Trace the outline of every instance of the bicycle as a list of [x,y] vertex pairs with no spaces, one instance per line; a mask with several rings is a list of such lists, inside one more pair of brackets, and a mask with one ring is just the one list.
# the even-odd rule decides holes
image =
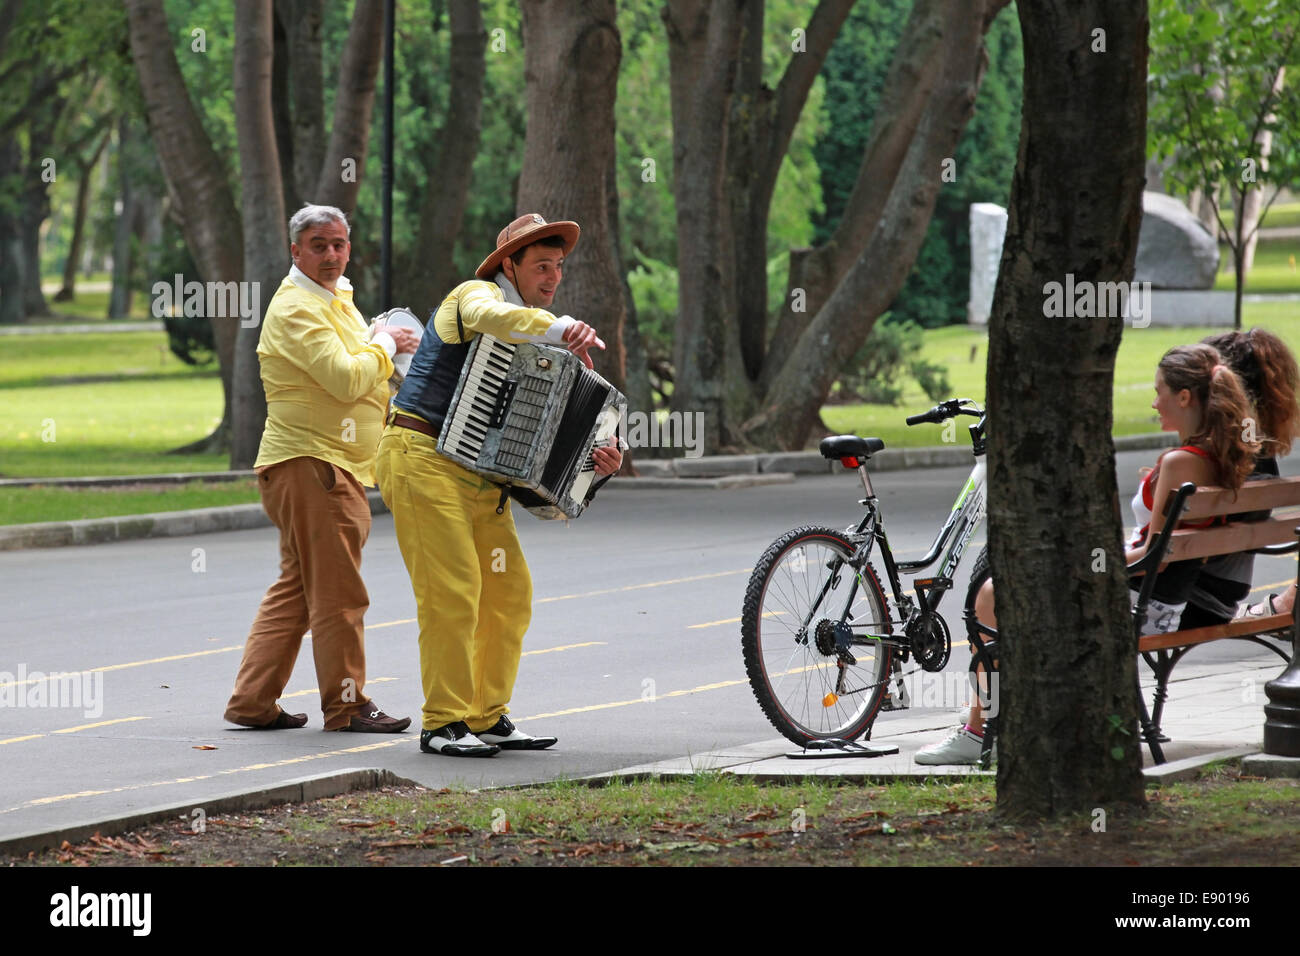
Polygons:
[[[848,435],[825,438],[820,444],[821,455],[858,471],[865,493],[865,514],[856,526],[840,531],[824,526],[803,526],[782,534],[768,547],[752,571],[744,599],[741,628],[743,654],[751,687],[764,714],[785,737],[802,745],[814,740],[852,740],[869,733],[890,683],[919,670],[936,673],[945,667],[951,654],[951,633],[938,607],[985,512],[987,415],[971,399],[953,399],[906,419],[907,424],[941,423],[965,414],[979,420],[969,427],[975,464],[928,552],[920,560],[900,562],[892,554],[866,462],[885,447],[883,440]],[[974,596],[988,573],[985,561],[968,588],[965,607],[968,629],[974,624]],[[937,575],[913,579],[914,596],[903,593],[900,573],[922,572],[942,558]],[[894,598],[890,605],[870,558],[877,548]],[[903,673],[900,666],[913,657],[918,667]],[[971,665],[972,673],[985,656],[978,652]]]

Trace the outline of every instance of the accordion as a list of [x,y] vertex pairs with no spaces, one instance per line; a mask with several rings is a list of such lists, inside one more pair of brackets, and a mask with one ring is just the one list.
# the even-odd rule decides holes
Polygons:
[[529,511],[542,518],[577,518],[584,510],[596,475],[591,453],[596,444],[616,435],[626,398],[567,349],[539,343],[508,343],[487,334],[478,334],[470,348],[438,438],[437,451],[471,471],[510,487],[510,495]]

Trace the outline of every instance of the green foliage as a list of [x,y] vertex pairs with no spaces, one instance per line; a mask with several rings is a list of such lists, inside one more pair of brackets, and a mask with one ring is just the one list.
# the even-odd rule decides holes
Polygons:
[[[1216,193],[1219,183],[1227,183],[1236,195],[1270,184],[1286,185],[1300,179],[1300,85],[1294,82],[1300,62],[1300,6],[1270,0],[1150,0],[1150,101],[1148,129],[1148,153],[1167,162],[1166,179],[1185,189],[1204,188]],[[1272,132],[1271,152],[1265,162],[1261,156],[1259,132]],[[1288,73],[1279,91],[1273,89],[1274,79],[1283,67]]]
[[[969,206],[976,202],[1008,203],[1018,141],[1023,62],[1019,29],[1013,6],[1001,11],[985,36],[990,63],[980,88],[973,115],[963,133],[955,153],[955,181],[943,183],[924,242],[910,276],[890,309],[895,320],[910,319],[928,328],[965,321],[969,287]],[[825,242],[839,222],[856,178],[886,76],[911,5],[907,0],[882,0],[875,4],[856,4],[822,70],[826,86],[825,110],[830,120],[814,151],[821,171],[826,214],[816,218],[815,242]]]
[[949,398],[951,389],[945,368],[922,357],[923,331],[921,326],[909,320],[901,322],[877,321],[865,343],[848,365],[851,370],[840,377],[836,397],[839,401],[858,401],[870,404],[898,405],[905,391],[901,379],[905,372],[913,377],[929,397],[936,402]]

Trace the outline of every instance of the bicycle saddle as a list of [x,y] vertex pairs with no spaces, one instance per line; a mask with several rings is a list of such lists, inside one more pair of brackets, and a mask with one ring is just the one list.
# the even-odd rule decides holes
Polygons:
[[865,460],[885,447],[883,440],[876,438],[864,438],[851,435],[830,436],[821,441],[819,447],[820,454],[826,459],[839,459],[847,457],[856,457]]

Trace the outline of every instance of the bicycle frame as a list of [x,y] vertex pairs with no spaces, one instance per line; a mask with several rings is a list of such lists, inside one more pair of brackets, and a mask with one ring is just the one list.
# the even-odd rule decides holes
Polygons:
[[[917,604],[924,615],[935,614],[944,593],[952,588],[955,573],[967,546],[985,516],[986,506],[987,463],[982,449],[977,449],[975,463],[946,520],[926,554],[916,561],[895,562],[877,506],[877,500],[865,465],[859,465],[859,470],[867,495],[863,502],[869,510],[853,533],[866,536],[850,563],[858,567],[868,558],[875,543],[880,542],[880,554],[896,606],[906,615],[913,607],[912,601],[903,593],[901,574],[923,571],[942,558],[938,574],[929,578],[917,578],[913,580]],[[899,624],[907,624],[906,617]]]

